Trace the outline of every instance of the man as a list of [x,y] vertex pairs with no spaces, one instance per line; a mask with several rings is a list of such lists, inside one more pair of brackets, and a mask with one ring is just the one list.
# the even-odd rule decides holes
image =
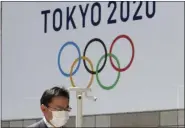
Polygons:
[[71,108],[69,106],[69,102],[70,96],[69,98],[69,93],[65,88],[53,87],[53,88],[46,90],[43,94],[40,100],[40,104],[41,112],[42,110],[44,116],[42,120],[28,127],[38,128],[42,128],[59,127],[64,127],[64,126],[67,122],[69,118],[69,112]]

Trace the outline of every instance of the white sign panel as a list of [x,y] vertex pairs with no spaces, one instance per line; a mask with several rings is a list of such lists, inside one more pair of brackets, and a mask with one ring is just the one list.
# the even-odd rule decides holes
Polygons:
[[[92,94],[99,99],[95,102],[84,99],[84,115],[139,111],[182,108],[182,104],[177,106],[177,101],[182,102],[182,97],[179,101],[177,92],[180,86],[184,86],[184,6],[183,2],[8,2],[4,2],[2,12],[3,17],[2,24],[2,50],[3,57],[2,74],[2,87],[3,91],[2,98],[3,119],[35,118],[43,116],[40,110],[40,98],[44,90],[56,86],[64,86],[67,88],[71,86],[70,75],[70,70],[72,73],[72,78],[76,86],[87,87],[92,76]],[[70,103],[72,108],[71,116],[76,114],[76,100],[75,93],[71,93],[71,99]]]

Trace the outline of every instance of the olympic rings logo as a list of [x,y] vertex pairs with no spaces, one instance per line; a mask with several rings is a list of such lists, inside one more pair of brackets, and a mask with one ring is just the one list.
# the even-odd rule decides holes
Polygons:
[[[72,77],[79,69],[81,62],[82,59],[83,61],[84,66],[87,71],[87,72],[91,74],[91,78],[89,83],[87,87],[88,88],[91,86],[94,78],[94,75],[96,75],[96,79],[98,83],[100,86],[101,87],[106,90],[109,90],[115,87],[118,82],[120,77],[120,73],[125,71],[128,70],[132,63],[134,59],[135,51],[133,42],[129,36],[127,35],[118,35],[113,41],[110,47],[109,53],[108,54],[107,49],[104,42],[100,39],[98,38],[94,38],[89,41],[85,47],[83,54],[83,56],[81,56],[80,48],[79,47],[76,43],[72,42],[66,42],[60,49],[58,55],[58,67],[61,73],[66,77],[70,77],[70,81],[72,86],[75,87],[75,85]],[[130,42],[132,50],[132,55],[130,61],[124,68],[120,68],[120,63],[117,57],[113,54],[112,55],[112,50],[114,45],[117,41],[118,40],[122,38],[124,38],[126,39]],[[71,66],[70,73],[66,73],[62,70],[61,66],[60,57],[61,59],[61,54],[65,47],[69,45],[71,45],[73,46],[77,49],[79,57],[78,58],[74,60],[73,64]],[[111,86],[106,86],[102,84],[99,78],[99,75],[98,75],[103,69],[104,68],[107,61],[107,57],[109,57],[111,65],[118,73],[116,80]],[[89,45],[93,43],[94,42],[98,42],[103,46],[105,54],[101,56],[96,66],[96,70],[95,71],[91,60],[87,57],[86,56],[86,52]],[[114,65],[112,58],[116,60],[117,66]],[[87,67],[86,60],[90,65],[91,70]],[[73,71],[74,65],[78,62],[76,69]],[[103,59],[104,59],[103,65],[99,68],[100,64]]]

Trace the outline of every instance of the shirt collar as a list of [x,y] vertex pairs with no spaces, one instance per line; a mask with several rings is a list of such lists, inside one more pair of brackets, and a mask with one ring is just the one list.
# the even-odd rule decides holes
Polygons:
[[47,121],[45,117],[43,117],[43,119],[45,123],[48,128],[52,128],[53,126]]

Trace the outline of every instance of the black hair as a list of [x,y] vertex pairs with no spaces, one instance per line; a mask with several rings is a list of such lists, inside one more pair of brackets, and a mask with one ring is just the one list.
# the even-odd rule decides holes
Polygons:
[[62,88],[58,87],[53,87],[53,88],[45,90],[40,100],[40,104],[42,105],[42,104],[46,106],[47,108],[48,106],[48,104],[51,103],[52,99],[52,98],[60,96],[62,96],[68,99],[69,100],[70,99],[69,94],[69,93],[63,86]]

